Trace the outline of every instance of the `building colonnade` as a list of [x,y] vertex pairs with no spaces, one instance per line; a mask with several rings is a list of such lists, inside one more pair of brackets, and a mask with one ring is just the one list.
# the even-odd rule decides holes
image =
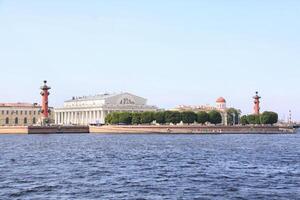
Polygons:
[[66,110],[62,111],[56,110],[55,113],[55,124],[66,125],[72,125],[70,124],[79,125],[85,125],[94,124],[105,123],[105,117],[112,111],[104,110],[87,110],[77,111],[79,110],[74,111],[70,110]]

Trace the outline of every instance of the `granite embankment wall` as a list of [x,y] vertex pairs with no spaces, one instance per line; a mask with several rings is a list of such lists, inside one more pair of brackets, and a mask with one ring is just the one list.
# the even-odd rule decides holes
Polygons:
[[28,134],[28,128],[25,126],[4,126],[0,127],[0,134]]
[[4,126],[0,127],[0,134],[59,134],[78,133],[89,133],[89,127],[87,126]]
[[290,133],[294,133],[297,131],[291,127],[267,126],[202,126],[194,125],[184,126],[180,125],[176,126],[163,126],[147,125],[149,126],[141,125],[135,126],[90,126],[92,127],[84,126],[9,126],[5,127],[5,126],[0,127],[0,134],[63,134],[86,133],[140,133],[149,134],[153,133],[168,134],[224,134],[228,133],[245,134],[273,134]]
[[228,133],[245,134],[249,133],[250,134],[256,133],[257,134],[265,134],[288,133],[294,133],[296,130],[290,127],[268,126],[197,126],[193,125],[185,126],[142,126],[136,125],[138,126],[110,126],[90,127],[90,133],[155,133],[168,134],[172,133],[177,134],[175,133],[182,134],[203,134],[207,133],[211,134],[223,134]]
[[66,134],[83,133],[89,133],[89,127],[87,126],[49,126],[45,127],[37,126],[32,126],[28,127],[28,134],[52,134],[50,133],[59,134]]

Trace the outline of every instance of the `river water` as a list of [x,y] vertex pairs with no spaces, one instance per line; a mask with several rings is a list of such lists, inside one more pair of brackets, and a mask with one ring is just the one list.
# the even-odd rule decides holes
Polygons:
[[300,199],[300,133],[292,135],[182,135],[146,135],[142,134],[122,135],[114,135],[110,134],[98,135],[0,135],[0,199],[96,199],[236,199]]

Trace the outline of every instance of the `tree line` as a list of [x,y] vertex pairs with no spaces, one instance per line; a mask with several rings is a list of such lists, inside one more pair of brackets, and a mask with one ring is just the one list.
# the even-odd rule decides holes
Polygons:
[[220,112],[213,110],[209,112],[202,111],[197,113],[190,111],[181,112],[175,111],[170,111],[148,112],[135,113],[127,112],[114,112],[107,115],[105,119],[105,123],[114,125],[119,124],[133,125],[146,124],[150,124],[154,122],[154,121],[159,124],[177,124],[182,122],[186,124],[191,124],[195,123],[203,124],[208,123],[214,124],[218,124],[222,123],[222,117]]
[[[114,112],[107,115],[105,119],[105,123],[114,125],[119,124],[131,125],[148,124],[155,122],[159,124],[176,124],[180,123],[189,124],[198,123],[203,125],[207,123],[214,124],[218,124],[222,123],[222,117],[221,113],[215,110],[208,112],[202,111],[197,113],[190,111],[181,112],[177,111],[170,111],[148,112],[133,113],[131,112]],[[229,125],[240,124],[244,125],[253,124],[251,125],[260,124],[270,124],[272,125],[278,122],[278,114],[274,112],[267,111],[259,115],[245,115],[240,118],[240,112],[235,109],[227,109],[227,121]]]
[[270,124],[272,125],[277,123],[278,121],[278,114],[274,112],[268,111],[265,112],[259,115],[253,115],[255,114],[249,115],[245,115],[241,117],[240,122],[240,123],[244,125],[251,124]]

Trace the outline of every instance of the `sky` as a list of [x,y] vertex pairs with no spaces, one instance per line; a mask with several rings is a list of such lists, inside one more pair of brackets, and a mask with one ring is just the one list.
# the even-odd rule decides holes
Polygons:
[[51,87],[50,105],[57,107],[73,96],[91,95],[107,92],[129,92],[147,98],[149,104],[164,108],[172,108],[178,105],[214,105],[217,98],[223,96],[227,101],[228,106],[241,109],[244,114],[251,113],[253,108],[252,97],[257,90],[262,97],[261,111],[270,110],[278,112],[280,118],[286,119],[291,109],[294,120],[300,121],[300,99],[299,86],[300,64],[300,1],[296,0],[206,0],[153,0],[149,1],[131,0],[50,0],[46,1],[34,0],[0,0],[0,102],[40,102],[39,88],[45,78]]

